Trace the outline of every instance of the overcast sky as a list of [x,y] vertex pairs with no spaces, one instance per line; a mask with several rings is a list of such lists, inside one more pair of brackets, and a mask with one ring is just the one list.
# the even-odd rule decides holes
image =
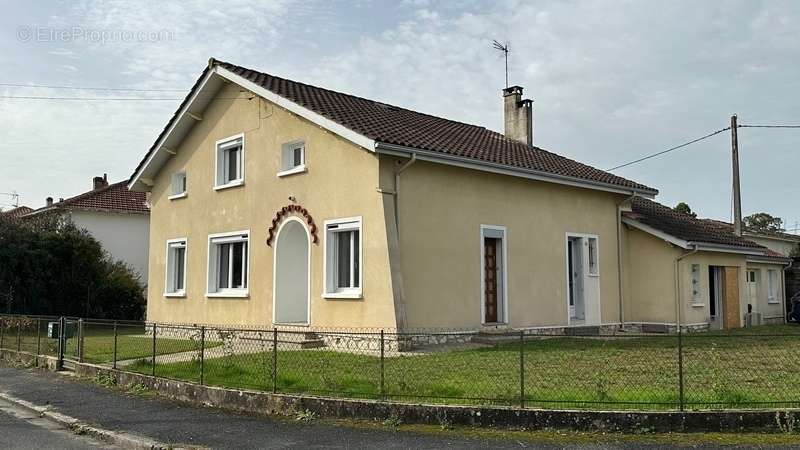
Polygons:
[[[0,83],[140,89],[177,89],[160,92],[74,90],[0,86],[0,96],[82,97],[95,100],[0,99],[0,192],[18,191],[21,205],[42,206],[45,196],[66,197],[88,190],[91,177],[107,172],[112,181],[127,179],[211,57],[270,73],[501,131],[503,66],[501,55],[490,47],[493,39],[511,42],[510,83],[521,85],[535,102],[535,144],[603,170],[726,127],[733,112],[743,124],[800,124],[800,2],[786,1],[615,1],[485,1],[437,2],[423,0],[338,2],[306,0],[198,2],[86,1],[0,2]],[[669,205],[686,200],[702,217],[731,218],[730,136],[726,132],[676,152],[615,172],[661,190],[658,200]],[[784,218],[790,228],[800,221],[798,171],[800,164],[800,129],[741,129],[740,138],[744,214],[765,211]],[[152,99],[144,101],[108,100],[131,97]],[[0,205],[11,200],[0,195]]]

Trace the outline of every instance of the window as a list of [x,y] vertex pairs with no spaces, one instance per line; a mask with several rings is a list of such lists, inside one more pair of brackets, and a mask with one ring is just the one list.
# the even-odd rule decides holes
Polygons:
[[235,297],[243,297],[248,295],[249,247],[249,231],[212,235],[209,238],[209,257],[208,296]]
[[691,269],[691,278],[692,300],[692,304],[702,304],[702,298],[701,283],[700,274],[701,272],[699,264],[692,264]]
[[768,303],[774,304],[779,302],[777,294],[777,288],[778,284],[777,277],[777,272],[772,269],[767,270],[768,278]]
[[333,298],[339,297],[360,298],[362,293],[362,241],[361,230],[362,222],[360,217],[356,218],[325,221],[326,238],[325,249],[326,254],[325,259],[326,264],[325,275],[325,296]]
[[587,239],[588,243],[588,274],[595,276],[599,274],[598,265],[598,239],[594,237],[590,237]]
[[244,137],[242,134],[216,142],[216,188],[223,188],[242,184],[244,179]]
[[305,145],[303,141],[296,141],[282,145],[281,166],[281,170],[278,174],[278,176],[284,176],[305,171]]
[[185,296],[186,272],[186,253],[187,247],[185,238],[167,241],[167,252],[166,265],[167,269],[166,278],[165,295],[170,296]]
[[168,197],[171,199],[175,199],[185,197],[187,193],[187,180],[185,170],[177,173],[173,174],[172,178],[171,187],[171,195]]

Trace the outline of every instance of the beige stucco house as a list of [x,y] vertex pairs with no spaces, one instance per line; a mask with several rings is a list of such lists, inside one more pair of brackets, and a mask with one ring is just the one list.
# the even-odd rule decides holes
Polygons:
[[[644,287],[650,280],[626,271],[637,255],[627,240],[639,233],[624,227],[622,211],[631,211],[634,197],[655,197],[657,190],[532,146],[532,103],[522,98],[522,87],[504,89],[505,134],[277,77],[212,59],[191,91],[130,178],[129,189],[150,192],[151,209],[148,320],[168,322],[251,326],[360,327],[397,329],[434,328],[482,329],[507,327],[532,330],[584,326],[614,328],[628,321],[676,323],[676,317],[661,310],[675,311],[675,299],[657,299]],[[673,265],[668,265],[664,276],[674,280]]]

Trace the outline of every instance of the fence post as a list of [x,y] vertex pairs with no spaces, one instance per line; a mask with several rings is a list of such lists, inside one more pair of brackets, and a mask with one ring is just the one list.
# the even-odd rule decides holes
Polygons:
[[114,334],[113,339],[113,363],[112,367],[113,369],[117,369],[117,362],[118,340],[118,322],[114,320],[113,329]]
[[36,319],[37,339],[35,363],[38,368],[40,350],[41,336],[41,326],[40,319],[38,318]]
[[381,329],[380,334],[380,396],[381,400],[386,400],[385,391],[385,334],[383,329]]
[[679,382],[679,403],[680,411],[684,411],[685,406],[684,381],[683,355],[682,336],[682,331],[679,325],[678,332],[678,360]]
[[277,344],[278,344],[277,337],[277,328],[273,327],[273,347],[272,370],[272,387],[273,393],[277,393],[277,351],[278,353]]
[[58,343],[58,351],[57,370],[63,370],[64,366],[64,357],[66,342],[65,334],[66,320],[64,316],[59,317]]
[[205,339],[205,326],[201,326],[200,345],[200,386],[204,385],[204,361]]
[[524,331],[520,330],[519,355],[520,382],[520,407],[525,409],[525,373],[524,350]]
[[82,317],[78,321],[78,341],[77,343],[78,361],[82,363],[83,361],[83,356],[84,334],[84,323]]
[[17,352],[21,352],[21,345],[22,325],[22,318],[18,319],[18,323],[17,344]]
[[3,348],[5,329],[5,318],[0,317],[0,349]]
[[154,321],[152,325],[153,330],[152,351],[152,376],[155,376],[156,358],[156,349],[157,329],[157,325]]

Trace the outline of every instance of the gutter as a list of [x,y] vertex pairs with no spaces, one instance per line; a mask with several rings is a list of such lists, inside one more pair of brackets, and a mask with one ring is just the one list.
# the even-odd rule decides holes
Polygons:
[[618,276],[619,309],[619,319],[620,327],[621,329],[624,323],[624,300],[623,277],[622,250],[621,230],[622,222],[622,215],[621,206],[625,203],[630,201],[638,195],[635,193],[616,204],[617,223],[616,224],[617,250]]
[[676,292],[675,296],[676,300],[676,325],[679,333],[681,329],[681,310],[682,304],[681,297],[680,268],[680,261],[700,251],[699,247],[695,244],[694,247],[690,252],[685,253],[681,255],[675,259],[675,282]]
[[511,167],[506,165],[488,162],[480,160],[436,152],[399,145],[379,142],[375,142],[375,148],[377,153],[387,154],[397,156],[406,156],[410,154],[415,154],[419,160],[427,161],[464,167],[543,181],[569,185],[591,189],[608,191],[630,195],[637,194],[650,198],[654,197],[659,191],[636,188],[628,188],[607,183],[592,181],[574,177],[559,175],[541,171]]

